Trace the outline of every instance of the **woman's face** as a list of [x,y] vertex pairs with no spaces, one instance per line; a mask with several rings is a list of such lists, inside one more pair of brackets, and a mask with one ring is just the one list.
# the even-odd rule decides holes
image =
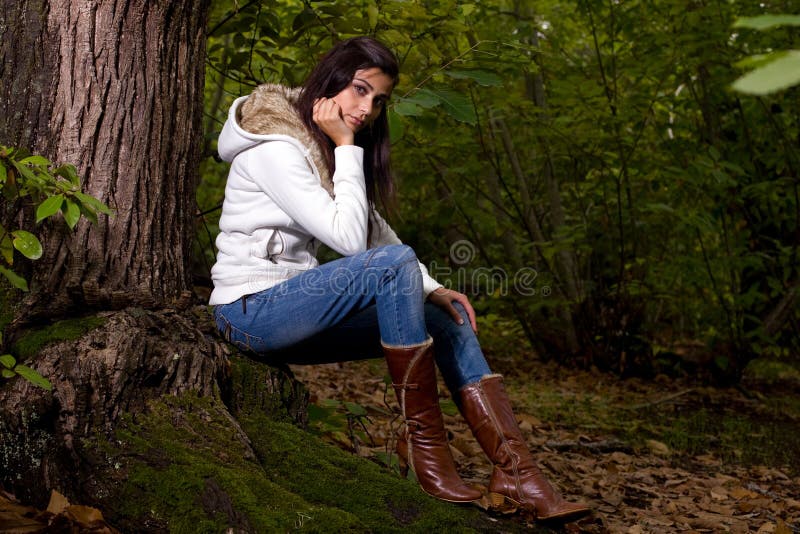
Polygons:
[[373,122],[377,118],[389,99],[393,86],[393,80],[377,67],[356,71],[350,84],[332,98],[340,107],[342,111],[342,118],[351,130],[356,133]]

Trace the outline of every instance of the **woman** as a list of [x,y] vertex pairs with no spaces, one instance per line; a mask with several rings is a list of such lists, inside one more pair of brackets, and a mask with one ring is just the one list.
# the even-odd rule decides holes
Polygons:
[[[535,512],[539,519],[570,519],[588,512],[587,506],[566,502],[539,471],[518,428],[499,375],[492,374],[477,343],[474,311],[465,295],[445,288],[432,279],[409,247],[405,246],[373,208],[378,197],[384,202],[392,196],[386,104],[399,77],[395,56],[377,40],[361,37],[339,42],[319,63],[299,92],[276,85],[261,85],[251,95],[235,100],[219,139],[219,154],[231,163],[217,241],[218,255],[212,273],[215,287],[210,299],[218,327],[227,339],[241,347],[287,363],[318,363],[384,355],[406,424],[397,446],[402,468],[412,467],[424,492],[453,503],[479,500],[483,493],[465,484],[458,475],[448,446],[436,386],[434,359],[480,445],[495,465],[489,488],[493,505],[523,507]],[[345,257],[320,266],[315,256],[320,241]]]

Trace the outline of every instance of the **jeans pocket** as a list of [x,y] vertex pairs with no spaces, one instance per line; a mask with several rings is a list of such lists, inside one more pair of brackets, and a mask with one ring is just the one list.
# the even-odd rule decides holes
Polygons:
[[226,341],[231,342],[231,324],[222,314],[219,307],[215,307],[213,314],[215,320],[216,326],[221,335]]
[[268,348],[264,340],[260,337],[252,335],[234,326],[223,314],[219,306],[214,313],[217,327],[224,339],[235,346],[240,350],[258,354],[266,352]]
[[268,351],[267,345],[262,338],[248,334],[248,333],[240,330],[235,327],[231,327],[230,334],[230,341],[241,350],[250,352],[256,354],[262,354]]

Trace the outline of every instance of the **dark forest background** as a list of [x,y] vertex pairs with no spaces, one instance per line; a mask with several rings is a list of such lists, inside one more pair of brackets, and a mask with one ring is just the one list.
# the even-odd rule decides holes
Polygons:
[[[205,116],[206,153],[197,203],[201,212],[196,271],[202,277],[213,262],[212,239],[228,166],[213,161],[214,143],[231,101],[263,82],[299,85],[318,57],[336,40],[359,34],[373,35],[394,49],[402,62],[402,77],[390,103],[394,167],[399,185],[399,204],[392,221],[402,239],[411,243],[439,280],[470,295],[490,330],[493,318],[514,317],[516,332],[539,357],[574,361],[623,374],[693,373],[724,382],[737,381],[748,362],[758,357],[797,360],[800,346],[798,291],[800,109],[797,88],[757,96],[732,90],[731,84],[760,61],[779,59],[777,52],[800,47],[794,17],[754,19],[762,24],[735,24],[743,17],[790,12],[790,2],[654,1],[484,2],[367,0],[359,2],[215,2],[209,27]],[[766,79],[755,92],[781,82]]]

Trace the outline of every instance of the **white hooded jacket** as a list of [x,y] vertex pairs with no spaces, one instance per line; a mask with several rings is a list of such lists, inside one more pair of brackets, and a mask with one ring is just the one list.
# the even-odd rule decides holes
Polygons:
[[[396,234],[368,204],[363,169],[363,149],[353,145],[337,147],[334,152],[335,173],[329,176],[319,147],[294,108],[298,91],[277,85],[265,84],[256,89],[252,95],[235,99],[219,138],[218,149],[221,159],[231,163],[216,243],[218,251],[217,260],[211,271],[214,287],[209,301],[211,305],[228,304],[243,296],[264,290],[319,265],[316,255],[320,241],[342,255],[349,256],[376,246],[401,243]],[[442,285],[430,277],[420,262],[425,296]],[[368,216],[373,220],[372,239],[367,243]]]

